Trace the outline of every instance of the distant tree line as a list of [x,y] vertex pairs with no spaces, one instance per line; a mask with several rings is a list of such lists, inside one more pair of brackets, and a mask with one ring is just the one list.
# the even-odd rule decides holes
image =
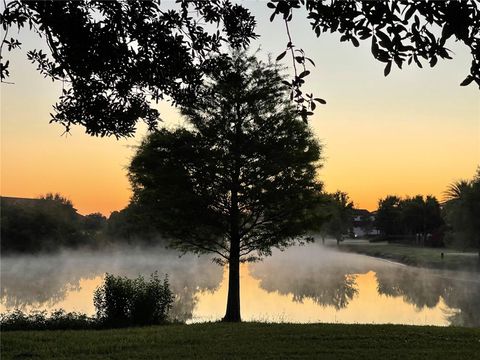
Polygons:
[[1,217],[0,221],[1,241],[1,254],[51,252],[63,248],[99,248],[116,244],[134,244],[159,243],[159,234],[152,228],[150,220],[144,213],[140,213],[130,205],[120,211],[113,211],[108,219],[99,212],[81,216],[74,207],[71,201],[59,194],[47,194],[36,199],[1,197]]
[[[1,253],[33,253],[43,251],[53,251],[60,248],[99,247],[115,244],[157,244],[163,241],[154,226],[149,214],[137,209],[133,203],[121,210],[112,212],[108,219],[100,213],[95,213],[84,216],[78,214],[71,201],[58,194],[48,194],[37,199],[27,199],[1,198]],[[442,204],[433,196],[418,196],[401,198],[393,195],[380,199],[374,222],[362,217],[362,226],[368,234],[375,227],[380,233],[380,238],[395,241],[405,241],[426,246],[446,246],[464,249],[480,249],[480,167],[472,180],[460,180],[450,185],[445,193],[445,200]],[[321,193],[323,198],[317,211],[321,220],[316,230],[324,240],[327,236],[340,242],[346,237],[351,236],[354,223],[355,208],[347,193],[339,191],[333,193]]]
[[323,199],[317,210],[324,220],[316,229],[324,242],[327,237],[335,239],[338,243],[348,237],[354,237],[354,227],[361,228],[365,234],[374,234],[369,236],[377,239],[414,244],[422,246],[446,247],[452,247],[465,250],[478,249],[480,254],[480,166],[472,180],[460,180],[451,184],[445,192],[445,198],[443,202],[430,195],[425,196],[419,195],[401,198],[395,195],[389,195],[379,200],[377,210],[372,212],[355,208],[347,193],[340,191],[333,193],[322,193]]
[[480,166],[472,180],[460,180],[450,185],[445,193],[445,200],[442,204],[433,196],[424,197],[420,195],[412,197],[401,198],[391,195],[379,200],[379,205],[376,214],[375,225],[380,232],[382,237],[388,239],[400,239],[414,241],[422,245],[437,246],[450,246],[463,249],[471,249],[476,248],[480,250]]
[[377,210],[375,223],[382,236],[388,239],[393,239],[398,238],[410,240],[418,244],[435,246],[439,246],[443,245],[442,238],[442,232],[445,224],[441,213],[441,206],[438,200],[433,196],[429,195],[425,197],[420,195],[402,198],[390,195],[379,200],[379,205]]
[[82,219],[70,201],[58,194],[48,194],[37,199],[6,198],[2,196],[1,211],[1,247],[2,253],[13,252],[37,252],[43,250],[50,250],[64,246],[75,247],[86,241],[87,236],[82,227]]

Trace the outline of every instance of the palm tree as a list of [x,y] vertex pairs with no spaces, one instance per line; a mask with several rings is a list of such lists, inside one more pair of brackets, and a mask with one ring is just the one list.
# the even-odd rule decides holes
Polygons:
[[453,230],[454,237],[462,243],[464,247],[473,246],[479,248],[479,261],[480,259],[480,170],[480,166],[472,180],[460,180],[455,182],[450,185],[445,193],[445,201],[444,205],[447,223]]
[[470,182],[466,180],[459,180],[449,185],[447,189],[444,193],[446,202],[453,201],[458,201],[462,200],[465,196],[465,195],[469,190],[470,186]]

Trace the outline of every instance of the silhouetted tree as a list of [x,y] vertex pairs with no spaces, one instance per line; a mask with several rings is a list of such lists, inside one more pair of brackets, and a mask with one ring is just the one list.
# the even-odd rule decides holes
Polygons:
[[388,196],[381,200],[380,198],[377,212],[375,221],[377,227],[383,236],[389,236],[396,235],[400,233],[400,199],[396,196]]
[[[388,196],[384,199],[379,200],[379,206],[376,217],[376,225],[383,235],[387,237],[400,236],[415,238],[420,237],[422,244],[426,244],[427,236],[429,239],[428,245],[442,245],[439,232],[444,223],[442,218],[440,205],[437,199],[430,195],[425,197],[418,195],[414,197],[407,197],[403,199],[396,196]],[[436,240],[431,236],[436,235]]]
[[229,287],[225,321],[240,321],[240,300],[239,263],[245,261],[252,261],[271,254],[271,247],[284,248],[298,241],[307,240],[306,231],[315,224],[314,211],[322,185],[315,180],[320,154],[320,146],[310,130],[297,116],[296,110],[289,104],[288,95],[278,68],[270,63],[262,63],[244,53],[235,53],[228,67],[212,76],[200,90],[198,98],[181,108],[189,127],[172,130],[162,129],[148,136],[140,146],[128,170],[134,193],[133,202],[155,215],[154,220],[160,231],[172,240],[172,245],[184,251],[215,254],[219,263],[229,264]]
[[84,216],[83,220],[83,224],[84,230],[88,233],[93,234],[97,233],[105,228],[107,220],[105,216],[104,216],[100,213],[93,213],[85,216]]
[[107,237],[112,243],[125,242],[137,245],[141,243],[145,245],[148,244],[158,244],[159,240],[159,233],[153,225],[152,214],[142,212],[135,204],[130,203],[127,207],[119,211],[112,212],[107,222],[106,233]]
[[[444,224],[441,214],[440,204],[435,197],[431,196],[424,197],[420,195],[413,197],[407,197],[401,200],[399,205],[400,211],[400,215],[399,220],[401,224],[401,234],[408,236],[416,235],[418,234],[421,238],[424,245],[429,233],[431,235],[436,231]],[[431,241],[427,245],[433,245]]]
[[480,256],[480,167],[479,167],[476,174],[472,180],[460,180],[450,185],[446,193],[445,211],[447,224],[451,227],[455,238],[459,243],[466,247],[477,247],[479,250],[479,258]]
[[[159,118],[158,112],[149,102],[169,98],[176,104],[188,99],[202,81],[202,76],[211,72],[225,53],[224,42],[236,48],[248,45],[254,37],[255,19],[245,7],[227,0],[179,0],[175,7],[164,8],[157,1],[41,1],[14,0],[7,4],[1,15],[1,22],[5,33],[0,50],[18,48],[21,44],[10,31],[15,24],[18,28],[28,26],[43,37],[50,49],[51,55],[38,50],[29,51],[28,57],[44,75],[65,82],[65,88],[51,120],[63,124],[67,130],[76,123],[84,126],[88,134],[97,135],[129,136],[134,132],[137,121],[142,118],[150,128],[154,128]],[[371,39],[372,55],[378,60],[386,64],[385,75],[389,73],[394,62],[400,69],[404,63],[415,63],[422,68],[421,59],[427,60],[433,67],[439,58],[450,58],[451,52],[446,47],[446,41],[453,36],[470,48],[473,59],[469,75],[461,84],[466,85],[474,81],[480,85],[480,60],[478,55],[480,20],[478,4],[475,0],[425,2],[403,1],[282,1],[268,1],[267,6],[273,10],[270,20],[281,14],[286,25],[289,38],[286,50],[278,56],[279,60],[288,52],[294,62],[294,76],[290,82],[292,96],[304,120],[315,108],[314,98],[301,92],[301,87],[309,73],[305,66],[310,61],[302,50],[294,47],[288,26],[295,9],[305,6],[308,21],[317,36],[328,31],[342,34],[340,41],[350,41],[357,47],[360,40]],[[3,52],[0,73],[3,82],[9,75],[9,61],[5,61]]]
[[75,247],[88,243],[88,238],[83,234],[81,217],[74,208],[70,200],[58,194],[48,194],[38,199],[16,199],[2,198],[1,224],[1,249],[3,253],[14,252],[36,252],[44,250],[50,251],[63,247]]
[[326,220],[322,225],[320,231],[323,238],[325,234],[334,237],[337,241],[337,245],[343,239],[343,235],[349,232],[353,222],[353,203],[349,198],[348,194],[344,192],[338,191],[331,194],[327,194],[327,201],[322,204],[319,208],[320,211],[325,213]]
[[[467,85],[474,81],[480,86],[480,58],[478,50],[480,46],[480,15],[478,2],[473,0],[465,1],[440,1],[434,2],[401,0],[397,1],[360,1],[292,0],[269,1],[268,7],[272,9],[271,21],[280,14],[288,29],[288,23],[292,20],[295,10],[304,7],[311,27],[318,37],[324,32],[340,32],[340,42],[351,42],[355,47],[359,47],[359,40],[371,40],[371,53],[377,60],[386,64],[384,74],[388,75],[394,62],[401,69],[403,64],[415,62],[418,67],[422,67],[421,59],[427,60],[431,67],[435,66],[439,58],[450,60],[452,53],[446,46],[446,41],[452,37],[462,42],[471,50],[472,62],[470,73],[461,85]],[[286,50],[292,49],[291,38]]]

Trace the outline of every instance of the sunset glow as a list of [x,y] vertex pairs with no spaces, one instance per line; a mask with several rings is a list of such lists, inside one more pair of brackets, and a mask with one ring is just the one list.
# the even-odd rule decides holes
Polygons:
[[[476,86],[459,87],[469,67],[469,55],[466,49],[453,42],[450,47],[456,54],[454,60],[442,61],[435,67],[394,69],[386,79],[383,75],[383,65],[373,59],[367,43],[362,43],[358,49],[347,43],[339,43],[336,36],[325,34],[317,40],[306,24],[293,21],[292,31],[298,43],[317,64],[307,82],[308,90],[327,100],[327,104],[319,107],[309,122],[324,145],[324,166],[319,175],[328,191],[342,190],[349,194],[356,207],[375,210],[379,198],[391,194],[403,195],[432,194],[441,199],[448,184],[458,179],[471,177],[480,161],[480,103]],[[11,53],[12,84],[1,84],[1,194],[5,196],[34,197],[50,192],[58,192],[71,199],[80,213],[101,212],[108,216],[111,211],[120,210],[129,203],[130,189],[125,169],[134,152],[133,148],[147,131],[140,127],[134,139],[93,138],[83,133],[83,128],[74,128],[69,136],[63,135],[64,129],[56,124],[49,124],[50,113],[61,92],[62,85],[43,78],[26,59],[26,50],[45,45],[31,34],[23,32],[23,50]],[[268,23],[268,10],[263,2],[247,2],[253,13],[257,14],[259,39],[252,49],[262,44],[261,56],[266,57],[268,53],[277,54],[283,50],[286,42],[281,22]],[[182,122],[176,112],[164,103],[161,107],[164,124],[174,126]]]

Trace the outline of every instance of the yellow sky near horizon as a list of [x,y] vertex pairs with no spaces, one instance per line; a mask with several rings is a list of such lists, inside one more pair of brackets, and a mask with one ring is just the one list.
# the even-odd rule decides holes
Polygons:
[[[324,166],[318,175],[329,191],[341,190],[348,192],[357,207],[375,210],[379,198],[392,194],[401,195],[431,194],[440,198],[449,183],[462,178],[471,178],[480,162],[480,103],[478,89],[474,86],[460,87],[460,83],[468,73],[470,58],[467,49],[453,42],[450,47],[455,51],[454,60],[440,62],[432,70],[426,63],[424,69],[409,67],[399,70],[395,68],[386,79],[383,75],[383,65],[375,60],[369,52],[368,42],[355,49],[351,44],[339,43],[337,35],[324,35],[318,40],[303,22],[293,21],[291,30],[295,40],[317,64],[307,79],[307,90],[327,100],[327,105],[318,107],[310,122],[316,134],[324,145]],[[37,197],[48,192],[58,192],[71,199],[80,213],[86,214],[99,211],[106,215],[127,205],[131,193],[125,170],[137,144],[146,131],[142,126],[134,138],[125,140],[89,137],[80,127],[73,128],[71,136],[62,136],[63,129],[59,124],[48,124],[52,107],[60,95],[61,85],[43,78],[26,59],[25,51],[42,43],[30,34],[23,34],[23,50],[9,55],[13,85],[1,84],[1,196]],[[260,38],[251,48],[262,45],[261,55],[281,53],[287,41],[281,22],[269,23],[265,2],[247,2],[257,19]],[[162,104],[162,117],[167,125],[178,124],[182,121],[175,111]]]

